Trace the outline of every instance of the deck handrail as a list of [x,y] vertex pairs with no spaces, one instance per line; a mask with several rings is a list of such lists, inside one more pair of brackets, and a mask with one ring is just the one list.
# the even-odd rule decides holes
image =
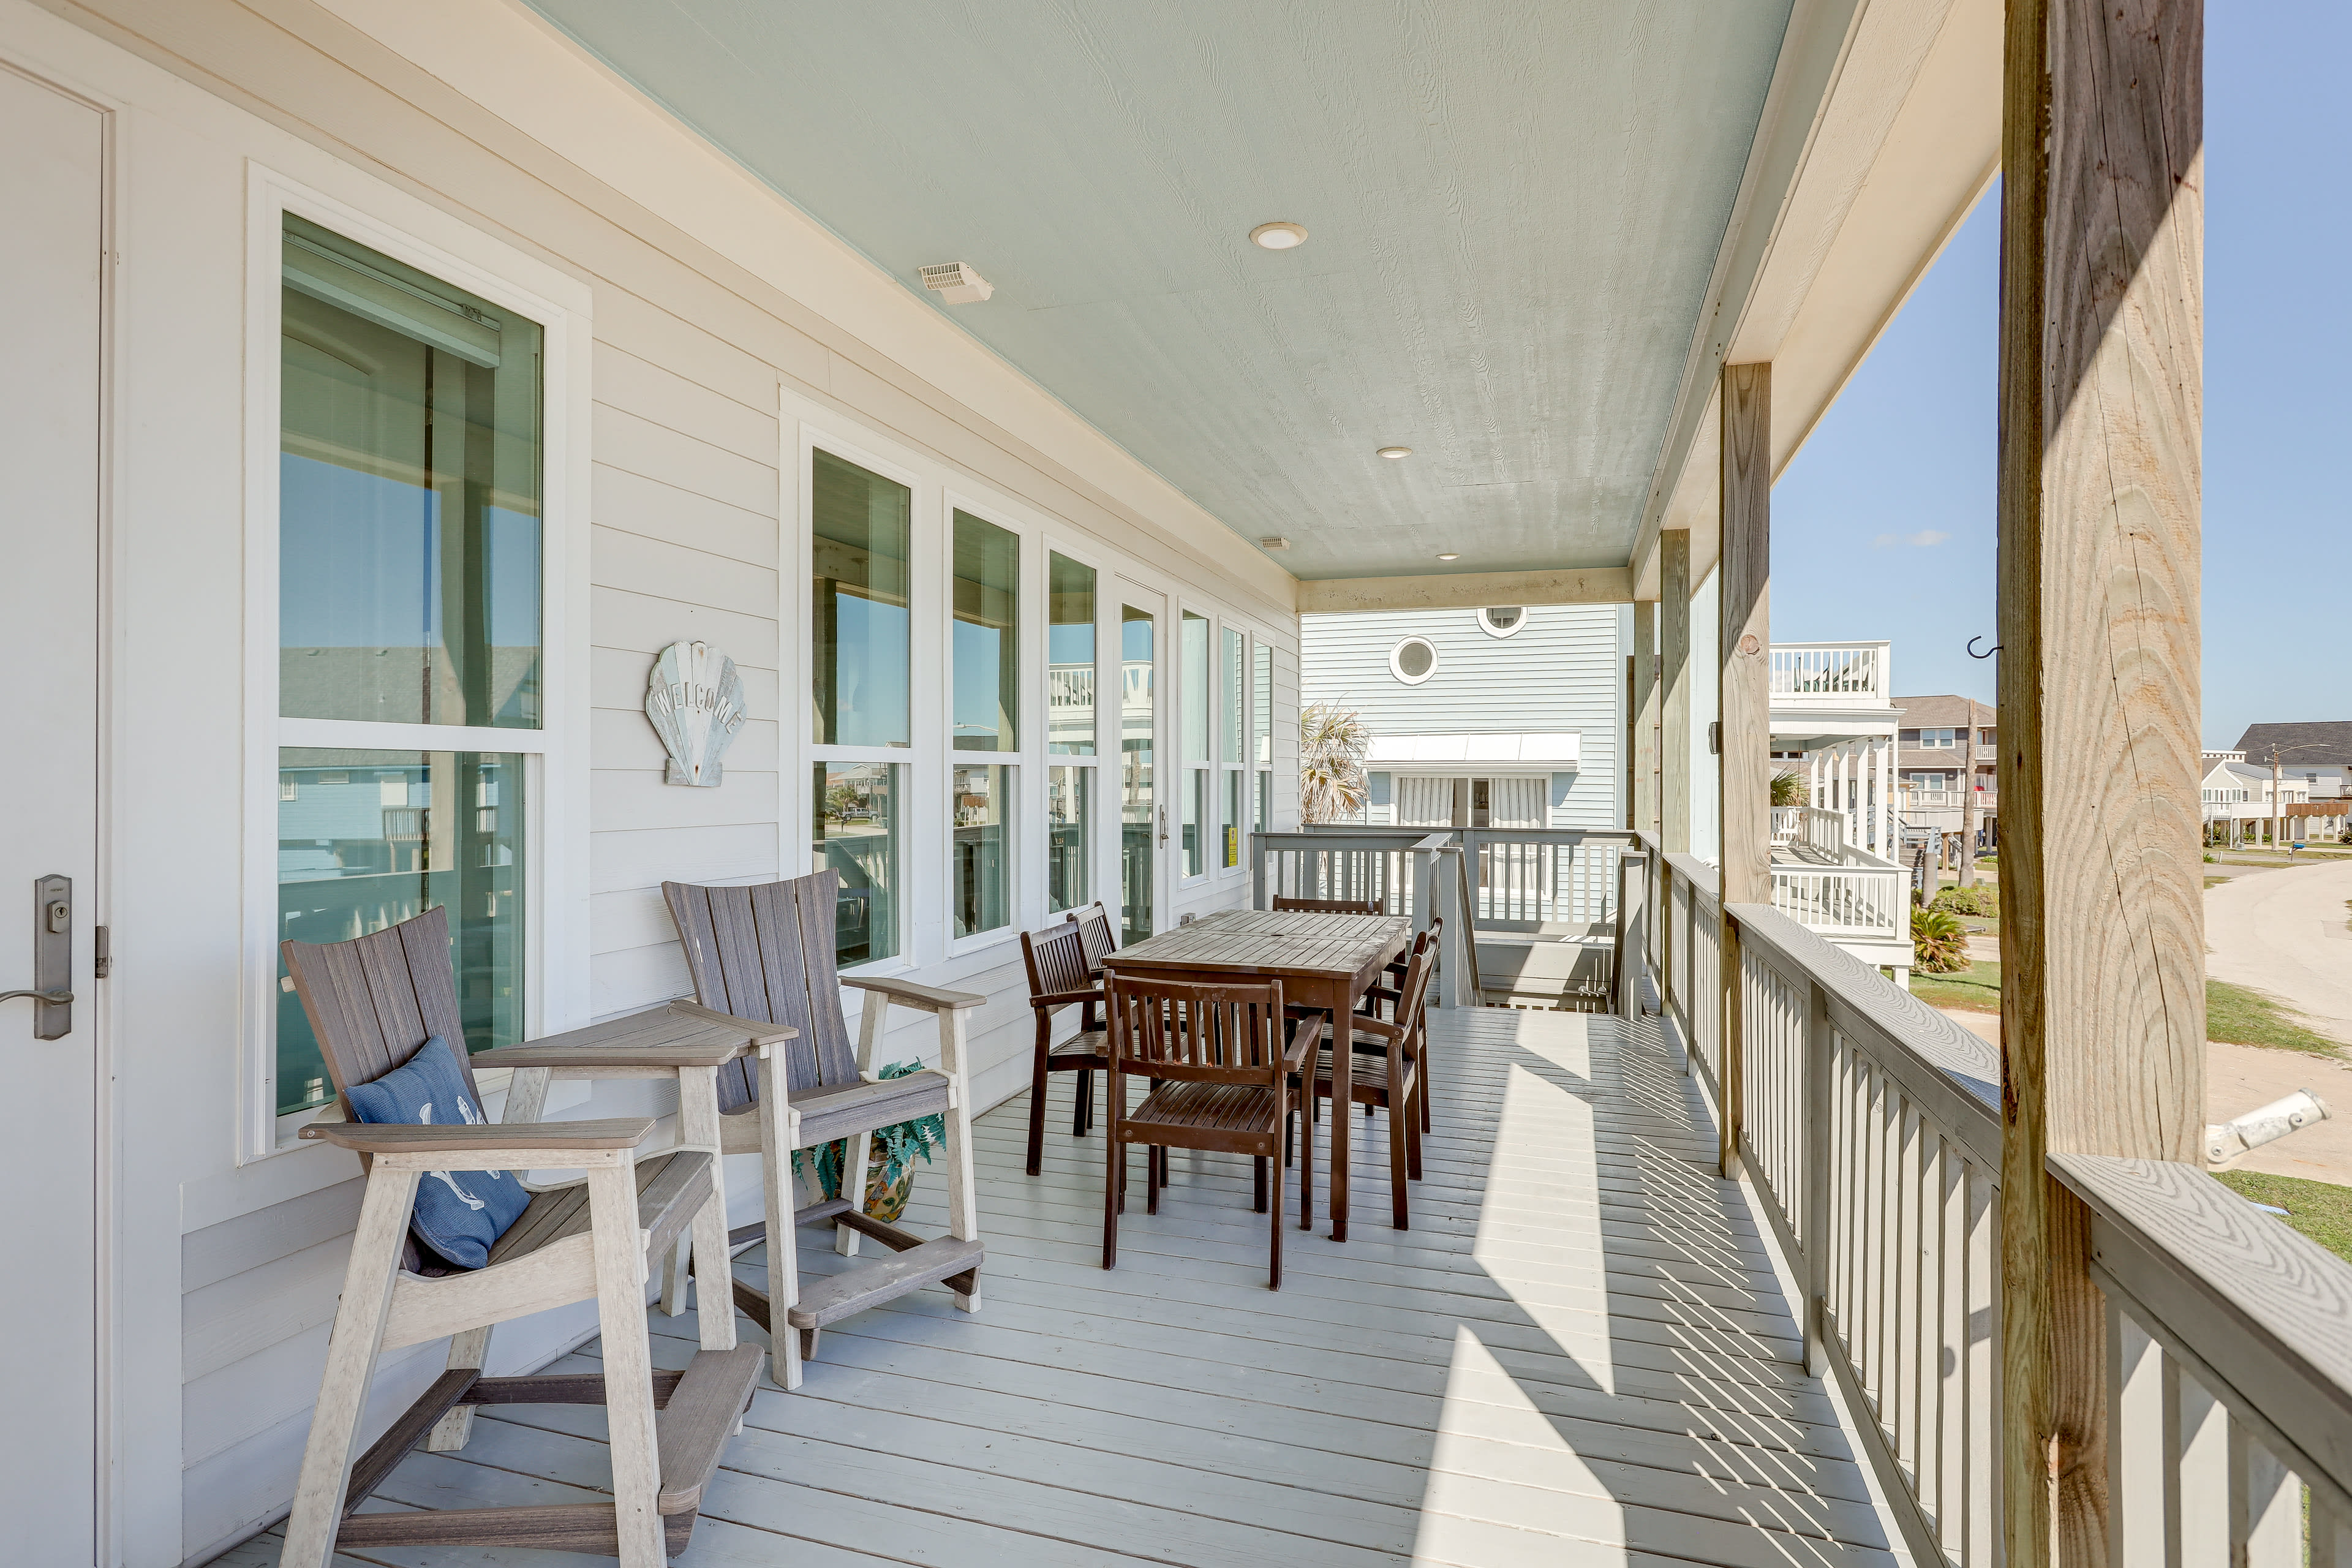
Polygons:
[[[1715,905],[1715,868],[1680,855],[1654,856],[1652,946],[1692,1070],[1733,1131],[1738,1168],[1801,1288],[1808,1368],[1837,1380],[1906,1545],[1918,1562],[1998,1568],[2002,1561],[1999,1052],[1796,921],[1763,904]],[[2053,1153],[2047,1169],[2091,1210],[2087,1268],[2106,1297],[2111,1524],[2124,1562],[2171,1563],[2180,1568],[2296,1568],[2352,1555],[2352,1266],[2252,1207],[2196,1166]],[[1727,1080],[1721,1038],[1724,994],[1704,961],[1728,939],[1740,966],[1738,1070]]]

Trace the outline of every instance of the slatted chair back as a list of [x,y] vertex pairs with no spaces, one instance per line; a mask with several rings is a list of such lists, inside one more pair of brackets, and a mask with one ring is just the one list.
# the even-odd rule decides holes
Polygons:
[[283,942],[280,950],[311,1026],[343,1116],[350,1118],[348,1090],[401,1067],[436,1035],[445,1039],[458,1058],[477,1104],[482,1100],[475,1082],[454,984],[454,971],[446,910],[439,907],[373,933],[335,943]]
[[1081,924],[1072,921],[1042,932],[1023,932],[1020,940],[1032,998],[1087,991],[1092,987]]
[[1274,910],[1372,915],[1381,915],[1386,912],[1381,900],[1320,900],[1276,895],[1271,900]]
[[[841,1005],[834,941],[841,875],[831,868],[808,876],[754,886],[708,886],[665,881],[662,890],[677,928],[700,1005],[740,1017],[788,1026],[799,1031],[785,1053],[786,1089],[792,1091],[856,1083],[860,1078]],[[719,1072],[720,1111],[734,1112],[757,1102],[757,1074],[740,1058]]]
[[1411,952],[1392,1021],[1405,1031],[1407,1039],[1412,1039],[1421,1020],[1434,964],[1434,945],[1425,931]]
[[1104,904],[1099,900],[1083,910],[1074,912],[1072,919],[1078,927],[1087,963],[1090,971],[1099,969],[1117,951],[1116,931]]
[[1266,1086],[1284,1071],[1284,1014],[1280,982],[1260,986],[1193,984],[1150,975],[1121,976],[1113,969],[1104,972],[1109,1048],[1113,1071],[1152,1079]]

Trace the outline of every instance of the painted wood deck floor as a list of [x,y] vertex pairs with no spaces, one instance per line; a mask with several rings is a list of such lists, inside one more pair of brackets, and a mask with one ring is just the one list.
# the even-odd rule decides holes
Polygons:
[[[1265,1220],[1251,1211],[1246,1161],[1178,1153],[1159,1216],[1142,1214],[1139,1160],[1115,1271],[1099,1268],[1102,1142],[1069,1136],[1070,1075],[1056,1075],[1041,1176],[1022,1171],[1025,1096],[979,1122],[980,1200],[989,1254],[982,1313],[965,1317],[932,1290],[831,1328],[797,1395],[762,1386],[680,1565],[1024,1564],[1454,1564],[1468,1568],[1679,1561],[1738,1568],[1879,1568],[1898,1557],[1832,1401],[1802,1371],[1799,1331],[1740,1188],[1712,1174],[1714,1135],[1701,1100],[1657,1026],[1569,1014],[1486,1010],[1437,1015],[1435,1124],[1408,1233],[1390,1227],[1384,1124],[1357,1121],[1353,1240],[1287,1233],[1284,1289],[1265,1289]],[[462,1455],[412,1455],[371,1506],[458,1506],[587,1500],[607,1474],[600,1410],[508,1406],[481,1415]],[[566,1555],[409,1548],[341,1560],[390,1564],[559,1564]],[[681,1366],[692,1350],[693,1319],[655,1317],[656,1364]],[[908,1214],[918,1229],[944,1226],[944,1191],[927,1176]],[[803,1236],[804,1271],[841,1267],[825,1232]],[[275,1564],[274,1531],[220,1561]],[[593,1368],[595,1344],[565,1364]]]

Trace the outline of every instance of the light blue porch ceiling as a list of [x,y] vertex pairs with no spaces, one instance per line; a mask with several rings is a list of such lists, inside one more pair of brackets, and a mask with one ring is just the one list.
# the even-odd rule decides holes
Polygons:
[[[1247,538],[1288,536],[1283,564],[1303,578],[1607,565],[1625,563],[1788,17],[1790,0],[1441,0],[1426,5],[1345,0],[990,0],[964,5],[793,0],[531,0],[541,12],[919,295],[919,266],[962,259],[996,287],[987,303],[938,307]],[[1247,242],[1252,226],[1280,218],[1309,228],[1303,248],[1268,253]],[[1415,449],[1401,463],[1375,456],[1391,443]]]

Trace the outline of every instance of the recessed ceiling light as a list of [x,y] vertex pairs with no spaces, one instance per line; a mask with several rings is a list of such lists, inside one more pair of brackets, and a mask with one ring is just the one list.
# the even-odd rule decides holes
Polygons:
[[1437,559],[1444,562],[1450,562],[1459,559],[1458,552],[1442,552],[1437,555]]
[[1297,222],[1276,221],[1261,225],[1250,231],[1249,237],[1255,244],[1270,250],[1284,250],[1303,245],[1307,237],[1307,230]]
[[1389,446],[1378,449],[1378,456],[1392,460],[1399,459],[1411,456],[1412,449],[1408,447],[1399,446]]

